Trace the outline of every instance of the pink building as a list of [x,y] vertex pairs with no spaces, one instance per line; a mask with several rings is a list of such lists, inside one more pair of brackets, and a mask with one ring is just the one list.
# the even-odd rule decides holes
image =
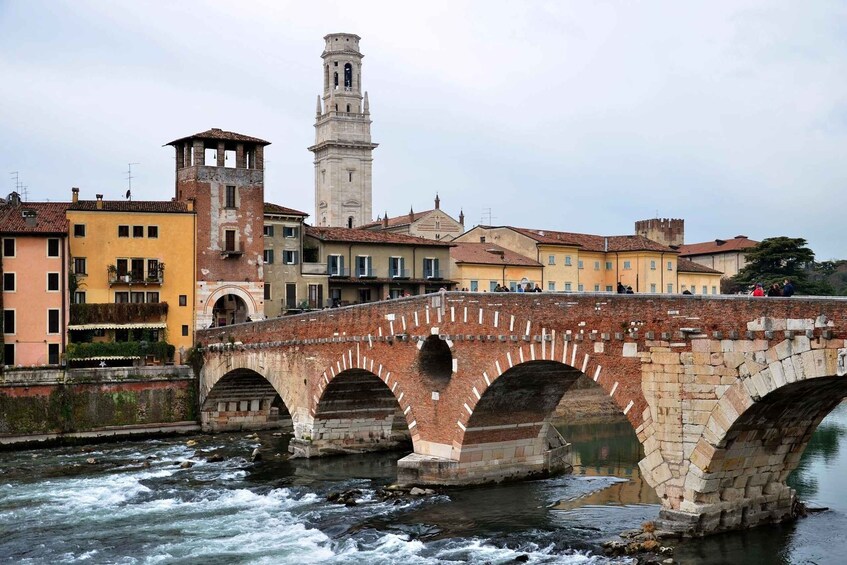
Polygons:
[[22,202],[14,195],[0,209],[0,235],[2,239],[3,329],[3,364],[9,366],[59,365],[65,348],[69,307],[68,302],[68,225],[66,217],[67,203],[44,203]]

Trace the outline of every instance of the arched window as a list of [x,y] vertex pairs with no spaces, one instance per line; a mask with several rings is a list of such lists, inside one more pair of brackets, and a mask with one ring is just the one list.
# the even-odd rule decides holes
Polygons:
[[347,227],[349,228],[353,228],[353,220],[354,220],[352,216],[351,216],[349,217],[348,218],[348,223]]
[[346,63],[344,67],[344,85],[346,89],[352,88],[352,66],[350,63]]
[[351,112],[351,108],[350,104],[347,104],[346,108],[346,112],[349,113]]
[[334,72],[334,87],[337,88],[339,84],[339,80],[338,73],[336,72]]

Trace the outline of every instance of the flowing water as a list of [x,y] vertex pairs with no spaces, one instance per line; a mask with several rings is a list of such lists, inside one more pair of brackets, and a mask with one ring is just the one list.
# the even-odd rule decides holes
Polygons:
[[[573,475],[504,485],[450,489],[429,497],[381,501],[376,492],[395,479],[397,454],[372,454],[311,460],[289,460],[284,456],[287,438],[260,432],[258,440],[243,434],[222,434],[0,453],[0,562],[29,563],[249,563],[344,564],[513,563],[517,559],[535,563],[594,564],[631,562],[602,557],[601,542],[656,516],[660,505],[638,473],[639,446],[627,422],[619,423],[560,427],[560,431],[573,442],[576,465]],[[681,543],[674,557],[681,563],[844,563],[847,552],[847,450],[842,450],[847,424],[847,405],[841,405],[820,425],[792,482],[804,500],[832,509],[791,524]],[[348,507],[326,501],[328,494],[358,488],[357,505]],[[263,460],[252,464],[248,457],[256,446],[262,447]],[[205,460],[215,453],[225,457],[220,463]],[[190,468],[179,467],[187,459],[196,463]]]

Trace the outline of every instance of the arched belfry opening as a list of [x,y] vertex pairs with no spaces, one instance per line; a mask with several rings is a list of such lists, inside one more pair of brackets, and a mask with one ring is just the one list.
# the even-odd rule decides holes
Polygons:
[[352,66],[349,62],[344,65],[344,84],[345,90],[351,90],[353,85]]
[[446,385],[449,381],[453,372],[453,357],[450,348],[446,342],[437,335],[431,335],[425,339],[419,353],[418,360],[420,372],[437,384]]

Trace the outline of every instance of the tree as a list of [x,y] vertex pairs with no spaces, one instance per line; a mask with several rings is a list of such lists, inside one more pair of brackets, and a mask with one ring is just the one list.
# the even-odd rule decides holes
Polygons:
[[748,264],[731,280],[743,289],[749,288],[756,283],[761,283],[767,288],[774,283],[781,283],[786,279],[792,279],[797,294],[831,294],[830,286],[819,281],[810,281],[807,275],[809,269],[814,266],[814,252],[807,247],[806,239],[781,236],[763,240],[745,254]]

